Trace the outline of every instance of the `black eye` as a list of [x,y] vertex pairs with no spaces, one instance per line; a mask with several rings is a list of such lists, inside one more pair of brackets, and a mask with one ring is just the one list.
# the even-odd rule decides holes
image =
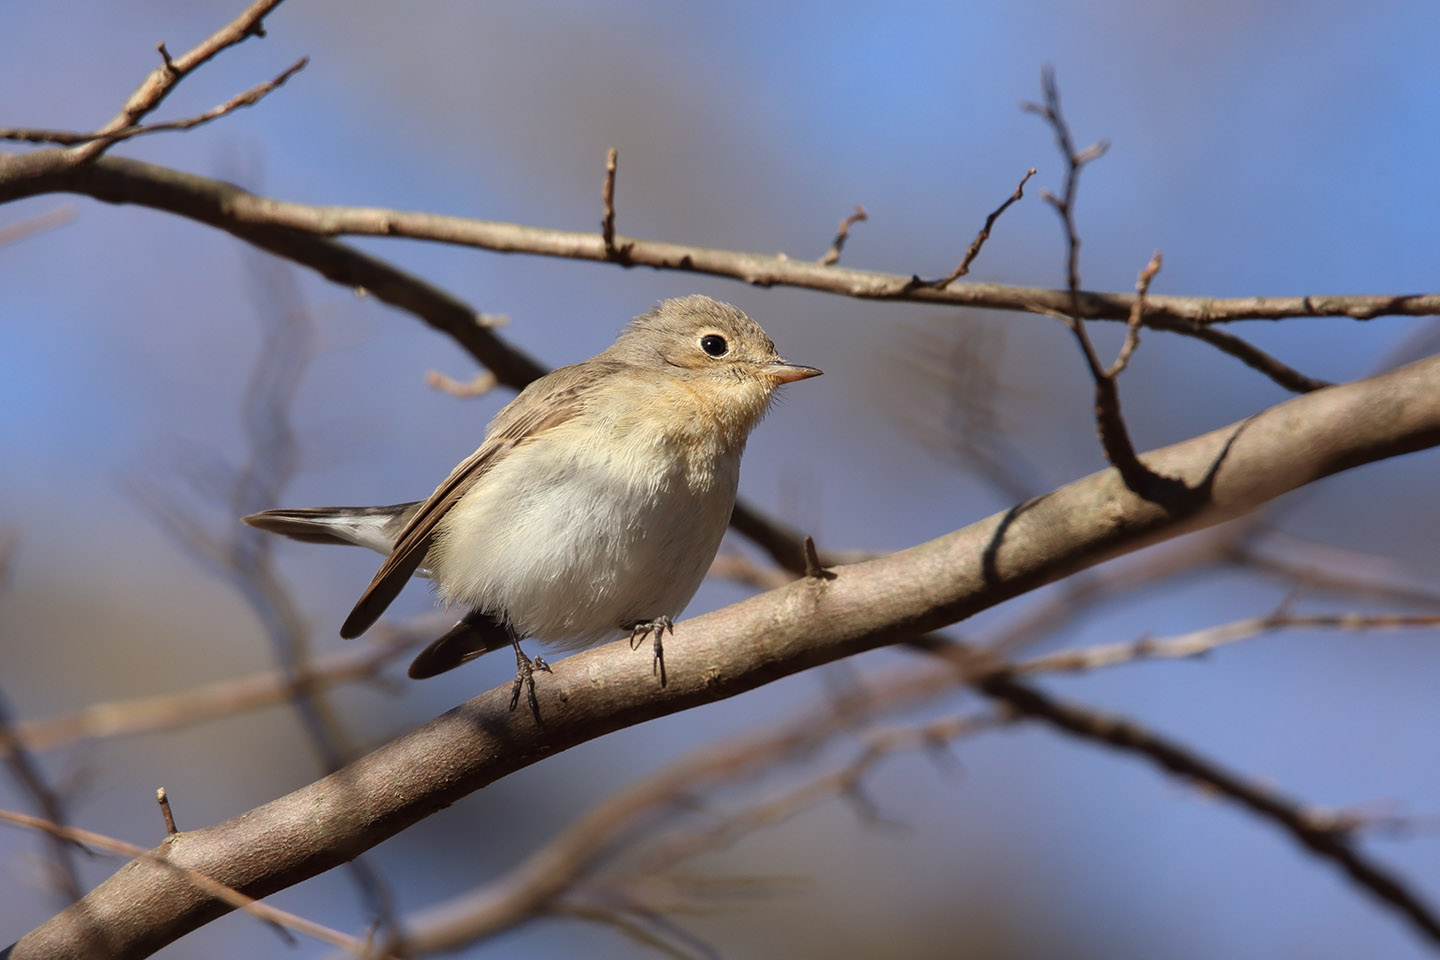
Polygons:
[[727,355],[729,348],[726,339],[718,334],[707,334],[701,338],[700,345],[703,351],[711,357],[721,357]]

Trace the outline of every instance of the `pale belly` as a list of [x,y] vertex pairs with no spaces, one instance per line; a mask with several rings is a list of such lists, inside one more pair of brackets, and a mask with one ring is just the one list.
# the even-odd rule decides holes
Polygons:
[[739,453],[709,460],[701,471],[655,448],[653,437],[642,450],[617,450],[619,456],[597,457],[581,449],[579,457],[555,457],[540,443],[525,445],[504,458],[459,501],[439,526],[426,564],[444,602],[461,604],[505,617],[520,634],[564,647],[581,647],[612,636],[622,624],[680,614],[697,590],[717,550],[732,511],[738,479]]

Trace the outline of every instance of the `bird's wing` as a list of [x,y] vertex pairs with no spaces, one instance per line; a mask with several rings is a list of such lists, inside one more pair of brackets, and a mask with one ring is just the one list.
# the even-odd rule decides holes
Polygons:
[[592,360],[587,364],[561,368],[534,382],[497,415],[492,429],[478,450],[458,465],[438,488],[421,504],[395,541],[395,546],[343,624],[339,635],[354,639],[374,624],[422,563],[430,547],[435,528],[452,506],[497,462],[517,446],[540,433],[572,418],[582,407],[583,386],[599,371],[580,369],[596,363]]

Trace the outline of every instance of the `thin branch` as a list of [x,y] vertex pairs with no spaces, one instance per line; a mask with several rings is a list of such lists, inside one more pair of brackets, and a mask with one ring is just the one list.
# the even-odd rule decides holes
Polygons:
[[166,830],[167,836],[173,836],[179,833],[176,825],[166,789],[162,786],[157,788],[156,795],[157,802],[160,806]]
[[577,898],[557,898],[551,908],[552,913],[571,916],[594,923],[610,926],[631,939],[638,945],[658,952],[675,960],[719,960],[719,955],[708,949],[695,949],[696,944],[693,938],[686,939],[684,945],[671,941],[675,938],[664,935],[673,931],[668,930],[663,932],[652,929],[654,925],[646,922],[649,918],[637,917],[630,911],[621,910],[609,905],[600,905]]
[[617,245],[615,241],[615,212],[614,199],[617,170],[618,150],[610,147],[607,154],[606,165],[606,175],[602,189],[603,214],[602,223],[602,240],[607,260],[625,264],[629,263],[629,244]]
[[[311,684],[313,647],[310,627],[274,565],[274,540],[233,520],[277,502],[298,466],[299,450],[291,419],[291,406],[314,352],[314,324],[287,265],[252,256],[252,291],[263,328],[262,342],[242,404],[248,457],[244,466],[222,478],[223,490],[198,489],[223,507],[222,533],[209,532],[201,522],[152,489],[144,499],[180,544],[237,591],[258,618],[273,648],[278,665],[286,673],[291,703],[326,773],[333,773],[355,755],[338,717],[322,689]],[[347,865],[368,908],[387,928],[395,923],[392,899],[386,884],[367,860],[356,856]]]
[[852,226],[857,222],[868,220],[868,214],[862,205],[857,204],[854,212],[841,221],[836,235],[829,249],[817,262],[823,265],[829,266],[838,262]]
[[[18,787],[27,795],[43,819],[63,827],[68,819],[60,793],[50,785],[39,765],[17,736],[6,698],[0,695],[0,754]],[[77,847],[54,834],[47,834],[50,874],[64,905],[78,901],[85,894],[75,856]]]
[[478,373],[468,382],[461,382],[438,371],[430,370],[425,374],[425,383],[432,388],[460,399],[472,399],[487,394],[499,386],[499,381],[492,371],[483,370]]
[[1078,152],[1060,107],[1059,93],[1054,71],[1048,67],[1042,73],[1043,104],[1025,103],[1021,109],[1040,115],[1051,128],[1067,167],[1062,195],[1058,196],[1046,190],[1041,195],[1058,212],[1066,237],[1067,308],[1057,314],[1075,336],[1094,381],[1095,422],[1105,456],[1134,492],[1179,511],[1191,508],[1196,500],[1191,490],[1147,466],[1138,458],[1122,415],[1116,375],[1124,368],[1138,341],[1138,327],[1143,317],[1150,280],[1159,268],[1158,253],[1142,273],[1143,288],[1138,287],[1127,321],[1127,337],[1119,358],[1109,370],[1100,361],[1087,329],[1082,309],[1079,264],[1080,237],[1074,215],[1080,175],[1085,166],[1105,153],[1109,143],[1102,140]]
[[[602,235],[391,209],[300,204],[258,196],[233,185],[126,158],[105,157],[86,170],[73,170],[44,150],[0,156],[0,203],[51,192],[77,192],[109,203],[135,203],[195,219],[242,236],[272,227],[315,237],[350,235],[406,237],[497,251],[603,262],[609,260]],[[988,283],[956,282],[943,289],[913,284],[913,277],[834,266],[782,256],[617,237],[616,243],[632,244],[627,252],[631,264],[727,277],[762,287],[785,285],[862,299],[892,300],[1022,312],[1067,311],[1075,306],[1069,291]],[[1387,315],[1424,316],[1440,314],[1440,293],[1433,294],[1219,298],[1151,295],[1147,300],[1146,326],[1184,334],[1198,326],[1252,319],[1275,320],[1302,317],[1347,317],[1364,320]],[[1077,292],[1080,315],[1086,319],[1128,320],[1135,294],[1082,291]],[[313,268],[308,258],[291,257]]]
[[968,274],[971,265],[978,256],[989,236],[996,221],[1011,205],[1023,198],[1024,185],[1036,174],[1036,169],[1032,167],[1025,173],[1013,194],[988,215],[982,228],[963,256],[961,262],[952,272],[941,279],[933,282],[931,286],[942,289],[947,287],[956,280]]
[[1186,659],[1201,656],[1223,646],[1251,639],[1265,633],[1293,629],[1334,629],[1348,632],[1432,628],[1440,625],[1440,616],[1366,615],[1356,613],[1295,615],[1281,611],[1264,616],[1247,618],[1168,638],[1143,637],[1134,641],[1098,645],[1087,648],[1057,651],[1014,665],[1012,671],[1018,674],[1049,672],[1080,672],[1148,659]]
[[[341,234],[405,236],[499,251],[605,261],[612,259],[595,235],[390,210],[300,205],[261,197],[230,184],[123,158],[103,157],[74,172],[61,154],[44,150],[22,155],[0,155],[0,202],[53,192],[75,191],[109,203],[134,203],[184,216],[226,231],[269,252],[307,266],[334,282],[375,295],[378,299],[412,313],[453,338],[509,386],[519,388],[545,372],[544,367],[488,332],[486,316],[448,293],[381,260],[325,237]],[[624,249],[628,263],[730,277],[762,286],[789,285],[849,296],[1061,315],[1069,292],[991,284],[953,283],[942,291],[901,276],[831,267],[775,256],[626,239]],[[1200,339],[1230,353],[1291,391],[1310,390],[1320,384],[1233,336],[1210,329],[1204,324],[1238,319],[1344,315],[1364,319],[1387,314],[1420,315],[1440,312],[1440,295],[1399,297],[1255,298],[1223,301],[1207,298],[1149,297],[1146,326]],[[1127,319],[1133,307],[1133,295],[1080,292],[1081,308],[1090,319]]]
[[0,247],[19,241],[33,235],[50,230],[69,222],[74,218],[76,211],[74,204],[66,203],[44,213],[0,228]]
[[[945,716],[920,724],[870,732],[863,736],[864,747],[850,762],[789,789],[772,798],[711,822],[699,829],[678,831],[656,840],[640,859],[639,868],[652,874],[667,870],[684,860],[729,846],[740,837],[750,835],[763,827],[778,823],[827,798],[854,792],[856,786],[884,758],[898,752],[924,750],[934,756],[958,739],[1008,724],[1014,718],[1008,713],[987,712]],[[903,705],[912,709],[916,704],[913,700]]]
[[253,106],[308,64],[308,56],[302,58],[273,79],[258,85],[203,113],[180,120],[126,127],[112,132],[78,133],[67,131],[20,128],[0,128],[0,140],[56,144],[70,146],[100,142],[107,146],[140,136],[163,132],[184,131],[213,121],[245,107]]
[[[360,956],[381,958],[379,954],[367,953],[367,944],[342,932],[261,902],[199,872],[180,865],[167,856],[167,850],[175,850],[186,842],[186,834],[175,834],[157,849],[151,850],[92,831],[58,824],[45,819],[7,810],[0,809],[0,822],[41,832],[62,841],[130,857],[158,867],[232,908],[243,910],[261,920],[287,930],[294,931]],[[103,933],[94,930],[73,946],[88,956],[106,956]]]
[[[1238,337],[1223,330],[1210,326],[1193,325],[1186,329],[1179,329],[1166,325],[1156,323],[1153,316],[1147,316],[1143,324],[1154,329],[1167,330],[1202,341],[1238,359],[1244,364],[1261,373],[1286,390],[1296,393],[1304,393],[1330,386],[1331,382],[1301,373]],[[1130,305],[1133,312],[1134,302]]]
[[1310,852],[1339,866],[1358,886],[1403,915],[1426,940],[1440,945],[1440,919],[1429,905],[1402,880],[1363,855],[1350,833],[1328,817],[1313,818],[1307,808],[1262,784],[1246,778],[1128,719],[1061,701],[1024,684],[1002,671],[976,683],[981,692],[1008,705],[1019,713],[1086,740],[1142,757],[1165,771],[1198,782],[1281,828]]
[[[19,741],[30,750],[49,750],[78,741],[132,736],[175,729],[289,702],[295,696],[297,679],[289,669],[276,668],[175,693],[92,704],[76,712],[48,719],[19,723],[15,729]],[[376,679],[384,667],[410,653],[433,638],[433,628],[396,629],[381,623],[365,643],[315,657],[303,682],[311,690]]]
[[73,166],[82,166],[95,160],[115,141],[110,138],[117,133],[138,126],[143,118],[159,106],[181,80],[220,52],[251,37],[265,35],[263,20],[283,0],[257,0],[237,17],[203,41],[179,57],[171,57],[163,42],[157,45],[162,61],[129,97],[117,115],[95,132],[98,139],[66,150],[66,162]]
[[[0,756],[18,787],[27,794],[42,817],[63,826],[67,819],[60,793],[51,786],[40,765],[17,734],[11,715],[7,698],[0,691]],[[52,835],[47,837],[52,879],[65,904],[79,900],[84,892],[75,858],[75,847]],[[7,588],[12,572],[12,564],[20,537],[11,530],[0,529],[0,589]]]
[[[896,707],[913,707],[919,699],[954,689],[953,675],[910,667],[892,672],[843,700],[828,702],[789,721],[697,750],[640,780],[597,805],[513,869],[493,881],[406,920],[406,939],[385,944],[393,952],[424,954],[454,950],[550,910],[559,899],[576,894],[578,884],[639,830],[648,836],[662,817],[692,809],[695,797],[708,790],[749,780],[811,753],[858,722]],[[868,738],[866,748],[849,764],[794,791],[700,830],[675,833],[651,843],[638,868],[641,877],[652,877],[687,859],[714,849],[853,785],[886,754],[931,745],[938,739],[948,741],[993,725],[993,716],[938,720],[922,727],[878,733]],[[620,881],[608,879],[599,883],[612,890]]]
[[1121,348],[1115,360],[1105,372],[1106,377],[1113,380],[1127,367],[1130,357],[1138,346],[1140,329],[1143,323],[1146,299],[1152,280],[1162,267],[1162,251],[1156,250],[1151,259],[1141,271],[1137,279],[1136,288],[1136,296],[1127,325],[1126,334]]
[[1304,585],[1305,589],[1377,604],[1402,604],[1425,609],[1440,609],[1440,590],[1414,576],[1414,572],[1392,558],[1326,544],[1273,529],[1265,529],[1264,536],[1237,544],[1232,560],[1246,568]]

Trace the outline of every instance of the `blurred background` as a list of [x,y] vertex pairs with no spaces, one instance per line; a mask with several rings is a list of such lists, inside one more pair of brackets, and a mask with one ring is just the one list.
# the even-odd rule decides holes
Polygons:
[[[1434,291],[1440,183],[1440,62],[1432,54],[1440,7],[1414,2],[1097,2],[597,4],[294,0],[267,19],[268,37],[243,43],[185,81],[152,120],[197,114],[310,55],[310,66],[260,105],[193,132],[142,138],[113,152],[227,180],[287,200],[411,209],[579,230],[597,229],[606,148],[619,148],[618,231],[645,238],[818,258],[857,202],[871,215],[852,230],[843,265],[929,277],[945,275],[1028,166],[1040,171],[972,268],[972,279],[1050,286],[1063,284],[1062,231],[1038,192],[1062,184],[1051,131],[1017,104],[1038,98],[1041,66],[1054,65],[1076,141],[1112,143],[1083,176],[1078,211],[1085,287],[1125,291],[1156,247],[1166,256],[1153,292],[1220,296]],[[269,668],[274,654],[250,606],[161,526],[136,489],[174,498],[219,535],[235,531],[224,503],[191,495],[186,478],[248,457],[242,407],[269,317],[300,304],[313,324],[314,350],[290,408],[302,461],[279,506],[420,499],[472,448],[508,391],[464,401],[425,386],[428,369],[468,380],[474,361],[413,318],[250,251],[232,237],[166,214],[49,196],[0,209],[0,228],[69,207],[68,223],[0,247],[0,522],[15,544],[0,602],[0,684],[14,720],[36,720]],[[837,797],[691,866],[721,875],[808,877],[801,886],[676,922],[729,957],[1419,957],[1428,952],[1403,922],[1271,827],[1128,758],[1025,725],[958,743],[962,776],[945,776],[921,755],[895,756],[866,781],[888,826],[867,826]],[[1084,366],[1069,334],[1051,319],[873,303],[714,279],[397,241],[354,241],[509,322],[502,336],[553,366],[589,357],[658,298],[699,291],[736,303],[762,323],[788,358],[824,368],[825,378],[793,387],[750,442],[741,495],[832,549],[896,550],[1012,505],[966,456],[967,429],[980,431],[1037,492],[1101,468]],[[1200,662],[1144,664],[1042,683],[1056,694],[1131,716],[1299,799],[1420,814],[1440,813],[1440,633],[1294,633],[1228,648]],[[368,858],[409,913],[498,875],[599,800],[692,747],[788,717],[839,685],[913,656],[884,651],[575,748],[480,792],[377,848]],[[182,830],[220,821],[314,780],[319,766],[294,710],[278,707],[168,733],[71,745],[39,755],[76,824],[149,846],[163,835],[153,789],[167,786]],[[157,40],[177,55],[236,15],[240,2],[69,2],[5,5],[0,124],[90,130],[107,120],[155,62]],[[1279,502],[1268,519],[1283,532],[1383,558],[1411,584],[1440,577],[1434,452],[1351,471]],[[1182,440],[1285,399],[1273,383],[1201,344],[1151,332],[1120,385],[1138,447]],[[1272,610],[1294,586],[1244,569],[1212,569],[1088,611],[1029,650],[1182,632]],[[1247,323],[1230,328],[1315,377],[1350,380],[1418,351],[1427,320]],[[503,655],[429,682],[342,687],[328,699],[356,747],[374,746],[512,675]],[[287,543],[276,556],[320,651],[341,649],[337,626],[379,562],[372,554]],[[0,830],[0,942],[15,939],[57,909],[38,836]],[[634,956],[642,949],[608,928],[549,918],[469,950],[467,957]],[[314,942],[289,951],[261,923],[230,915],[164,950],[166,958],[322,954]],[[339,870],[273,897],[274,903],[344,930],[363,931],[369,913]],[[1440,836],[1425,827],[1367,840],[1367,850],[1440,900]],[[982,637],[1025,613],[1042,594],[959,626],[957,635]],[[746,587],[712,581],[690,606],[692,614],[740,599]],[[859,749],[842,740],[827,757],[752,788],[753,798]],[[391,612],[399,617],[431,609],[419,584]],[[119,860],[82,861],[86,886],[109,875]],[[5,781],[0,806],[30,810],[30,798]],[[967,708],[960,693],[909,718]],[[1308,591],[1304,609],[1356,608]]]

